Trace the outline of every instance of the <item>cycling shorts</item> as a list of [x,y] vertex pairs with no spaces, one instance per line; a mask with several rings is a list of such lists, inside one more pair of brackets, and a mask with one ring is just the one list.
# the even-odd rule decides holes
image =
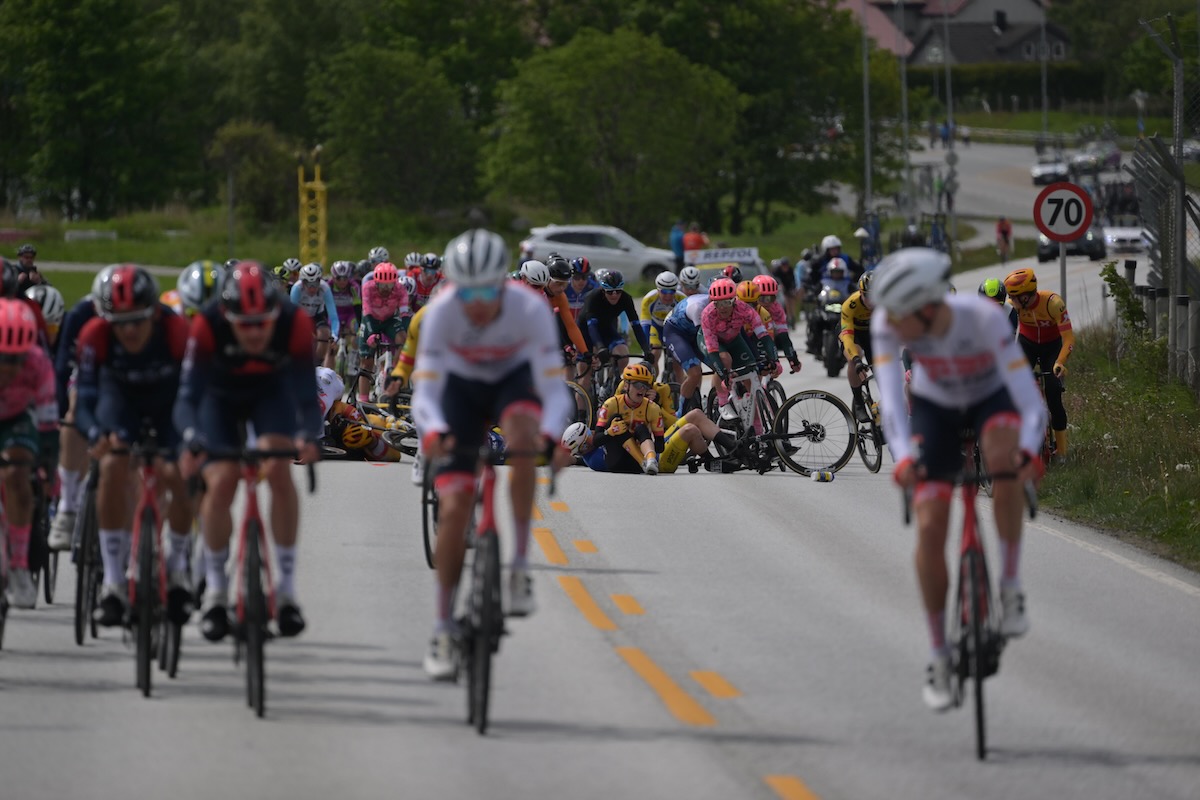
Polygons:
[[[743,336],[739,334],[727,342],[719,342],[719,352],[727,352],[731,357],[731,371],[735,372],[743,368],[755,365],[758,360],[754,352]],[[719,362],[714,364],[715,356],[709,356],[706,350],[703,331],[698,331],[696,337],[697,345],[701,352],[705,353],[705,359],[715,371],[723,370],[723,366]]]
[[660,329],[655,326],[651,326],[648,337],[651,348],[653,349],[662,347],[662,340],[660,336]]
[[239,429],[244,422],[250,424],[257,436],[280,434],[292,439],[301,431],[300,415],[296,400],[290,397],[285,380],[262,383],[262,390],[253,394],[237,395],[223,395],[209,391],[202,396],[198,408],[198,423],[208,449],[219,452],[239,449],[245,444]]
[[1002,387],[986,398],[964,410],[943,407],[917,395],[911,397],[911,427],[918,463],[924,466],[929,474],[936,476],[956,475],[963,469],[966,457],[962,450],[963,431],[968,428],[977,432],[983,432],[992,420],[1002,415],[1018,415],[1006,388]]
[[342,336],[346,336],[351,330],[356,318],[354,311],[354,306],[339,306],[336,308],[339,325],[339,330]]
[[695,344],[695,337],[683,331],[669,322],[663,327],[663,334],[665,345],[675,359],[685,371],[701,364],[701,358]]
[[495,382],[491,383],[464,378],[454,374],[448,374],[442,396],[443,412],[449,431],[456,441],[456,450],[447,461],[438,467],[437,476],[453,473],[475,474],[477,468],[478,452],[495,423],[501,423],[509,410],[519,406],[527,407],[540,413],[541,402],[535,390],[530,364],[526,363],[516,368]]
[[174,452],[178,449],[181,440],[173,421],[172,414],[177,388],[173,385],[125,387],[112,380],[106,375],[101,375],[95,417],[102,432],[117,434],[122,441],[131,444],[137,442],[144,422],[148,423],[156,433],[158,447]]
[[26,449],[36,457],[39,452],[39,436],[32,411],[26,411],[5,420],[0,420],[0,452],[14,448]]
[[396,317],[391,317],[383,321],[373,320],[368,325],[366,317],[358,335],[360,358],[371,358],[374,354],[374,348],[367,344],[367,340],[371,334],[376,334],[390,342],[394,342],[399,335],[407,330],[407,321]]

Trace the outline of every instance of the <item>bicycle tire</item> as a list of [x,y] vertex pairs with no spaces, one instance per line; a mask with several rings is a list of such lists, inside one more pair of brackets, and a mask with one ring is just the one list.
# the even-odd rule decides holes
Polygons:
[[775,378],[771,378],[767,383],[765,388],[768,394],[774,401],[776,412],[783,406],[787,399],[786,391],[780,381]]
[[499,551],[498,537],[494,529],[489,529],[482,534],[477,545],[473,567],[471,624],[473,639],[469,689],[472,695],[473,725],[479,735],[484,735],[488,727],[491,678],[492,656],[498,650],[502,621]]
[[154,659],[152,630],[154,626],[154,538],[155,528],[153,511],[147,507],[143,512],[139,535],[137,580],[135,584],[137,613],[136,658],[137,685],[145,698],[150,696],[152,683],[151,666]]
[[572,422],[583,422],[591,428],[594,424],[594,410],[590,396],[579,384],[573,381],[566,381],[566,385],[574,397],[574,400],[576,412]]
[[4,636],[8,611],[8,603],[5,595],[7,594],[7,582],[0,583],[0,589],[3,593],[0,597],[0,650],[3,649]]
[[40,541],[40,547],[42,551],[42,594],[47,605],[52,605],[54,601],[58,571],[58,551],[50,549],[48,540],[49,532],[49,515],[48,502],[43,493],[40,482],[35,479],[34,502],[34,513],[31,531],[33,537]]
[[266,602],[262,584],[262,564],[260,546],[261,528],[257,520],[251,520],[247,525],[244,601],[245,617],[243,624],[246,646],[247,705],[254,710],[257,717],[261,718],[265,711],[265,688],[264,647],[267,623]]
[[772,432],[779,437],[775,439],[776,450],[787,467],[806,477],[814,470],[839,471],[849,460],[855,451],[856,435],[852,412],[841,399],[824,390],[806,390],[790,396],[777,413]]
[[878,427],[872,422],[868,424],[860,424],[856,431],[856,447],[864,464],[871,473],[878,473],[882,464],[882,438]]
[[47,555],[43,571],[43,597],[48,605],[52,605],[56,594],[56,585],[58,574],[58,561],[59,555],[58,551],[50,550]]
[[424,465],[422,483],[422,523],[423,545],[427,566],[431,569],[436,568],[436,549],[439,500],[434,485],[433,465],[428,461]]
[[968,655],[970,659],[969,670],[973,683],[976,738],[976,753],[979,760],[986,759],[986,726],[984,693],[983,689],[986,670],[984,647],[984,622],[981,598],[986,589],[981,583],[982,576],[979,567],[979,555],[972,550],[964,554],[962,568],[966,570],[967,580],[969,629]]

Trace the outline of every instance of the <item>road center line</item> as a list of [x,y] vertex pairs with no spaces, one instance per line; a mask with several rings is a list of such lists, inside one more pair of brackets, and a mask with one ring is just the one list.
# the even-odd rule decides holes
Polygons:
[[619,594],[610,595],[612,601],[621,612],[627,615],[643,615],[645,611],[635,598],[629,595]]
[[763,779],[782,800],[819,800],[818,796],[809,789],[798,777],[787,775],[768,775]]
[[579,552],[584,553],[597,553],[597,546],[591,540],[584,540],[574,540],[574,545]]
[[617,626],[613,621],[598,605],[587,590],[580,578],[572,576],[559,576],[559,581],[565,592],[575,604],[583,616],[595,627],[601,630],[616,630]]
[[664,671],[638,648],[630,647],[619,647],[615,650],[629,665],[657,694],[670,713],[680,721],[693,726],[716,726],[716,719]]
[[691,671],[690,676],[715,698],[724,699],[740,697],[742,693],[718,673],[711,671]]
[[568,564],[567,556],[561,548],[549,528],[532,528],[532,533],[549,564],[562,566]]
[[540,509],[535,502],[532,509],[532,520],[539,521],[543,520],[543,515]]
[[569,511],[569,507],[567,503],[563,501],[550,501],[550,506],[554,511],[561,512],[565,512]]

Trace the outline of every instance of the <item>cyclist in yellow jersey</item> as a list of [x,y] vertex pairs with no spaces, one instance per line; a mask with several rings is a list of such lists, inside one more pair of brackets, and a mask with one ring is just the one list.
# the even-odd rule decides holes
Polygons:
[[665,429],[660,406],[652,400],[654,379],[647,365],[639,363],[627,365],[621,374],[626,390],[607,399],[598,412],[593,440],[597,447],[606,446],[608,472],[657,474],[659,470],[657,454],[662,448]]
[[853,409],[858,422],[871,422],[870,410],[865,407],[861,388],[865,372],[864,359],[868,363],[872,362],[870,319],[872,311],[869,295],[869,289],[872,273],[868,272],[862,275],[858,283],[858,291],[854,292],[842,305],[840,338],[847,360],[850,365],[847,375],[853,398]]

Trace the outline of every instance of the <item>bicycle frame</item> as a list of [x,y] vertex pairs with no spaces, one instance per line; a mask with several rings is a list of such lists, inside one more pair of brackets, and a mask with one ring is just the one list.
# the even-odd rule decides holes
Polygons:
[[[154,521],[155,540],[154,546],[158,587],[159,603],[165,607],[167,600],[167,581],[166,568],[161,539],[162,517],[158,506],[157,483],[157,472],[154,461],[155,452],[151,450],[140,451],[134,448],[133,453],[143,459],[139,469],[141,475],[142,489],[134,511],[130,555],[131,561],[137,558],[142,534],[140,520],[147,509],[151,510]],[[137,580],[130,576],[129,583],[129,597],[130,607],[136,607]],[[132,574],[136,576],[136,570],[132,570]]]
[[266,574],[265,594],[269,619],[274,619],[276,615],[274,587],[266,531],[259,508],[257,494],[260,472],[260,465],[257,461],[251,460],[241,465],[242,479],[245,485],[246,507],[239,530],[236,562],[237,566],[237,580],[231,583],[237,593],[235,608],[236,618],[239,624],[244,624],[246,619],[246,598],[243,590],[246,552],[251,520],[256,522],[259,550],[262,555],[261,561]]

